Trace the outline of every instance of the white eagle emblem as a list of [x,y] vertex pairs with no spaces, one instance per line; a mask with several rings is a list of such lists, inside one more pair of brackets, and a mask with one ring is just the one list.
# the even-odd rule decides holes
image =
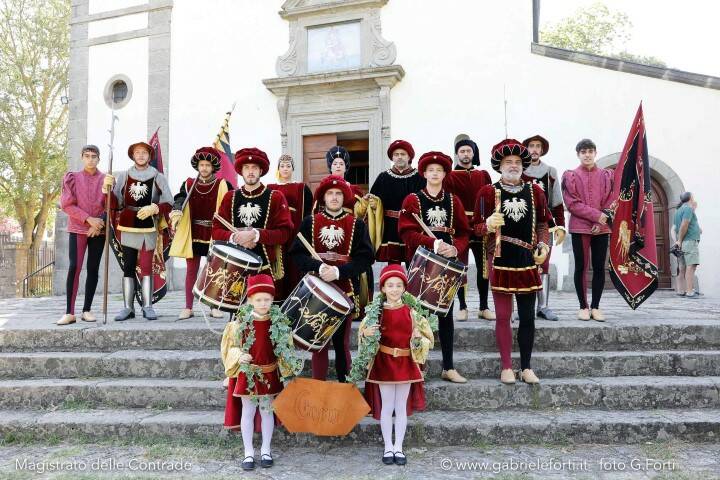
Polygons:
[[330,225],[321,228],[320,233],[320,239],[323,244],[327,249],[331,250],[337,246],[343,241],[345,232],[341,229],[334,225]]
[[143,183],[137,182],[131,184],[129,188],[129,192],[132,198],[136,201],[138,201],[146,196],[148,192],[148,186]]
[[545,190],[545,186],[543,182],[537,179],[533,179],[532,182],[533,184],[538,185],[544,192]]
[[516,222],[520,221],[525,215],[528,209],[525,199],[518,199],[516,196],[511,199],[506,199],[503,203],[503,212]]
[[427,220],[432,227],[439,227],[444,226],[447,219],[447,212],[443,209],[438,206],[436,206],[426,211],[426,216]]
[[261,213],[261,209],[260,205],[249,203],[240,206],[239,208],[238,215],[241,222],[247,227],[252,226],[254,222],[260,218]]

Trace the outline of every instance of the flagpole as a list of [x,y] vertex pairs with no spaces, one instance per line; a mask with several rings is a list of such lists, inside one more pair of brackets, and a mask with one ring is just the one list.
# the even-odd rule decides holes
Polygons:
[[[110,211],[111,207],[111,203],[112,187],[106,194],[106,200],[105,211],[106,215],[105,222],[105,238],[103,250],[104,260],[104,281],[103,304],[103,325],[107,325],[107,310],[108,294],[109,272],[109,247],[111,215]],[[113,100],[111,111],[111,121],[109,151],[109,161],[108,174],[112,176],[113,172],[114,141],[115,127],[115,123],[118,119],[114,112],[114,102]]]

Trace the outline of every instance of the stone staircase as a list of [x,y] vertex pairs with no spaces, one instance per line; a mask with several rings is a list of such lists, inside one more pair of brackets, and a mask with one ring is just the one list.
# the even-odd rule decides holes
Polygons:
[[[716,441],[720,438],[720,326],[714,306],[691,313],[661,305],[657,310],[635,315],[619,305],[607,324],[569,320],[557,322],[537,321],[536,345],[533,366],[543,382],[535,388],[521,383],[509,387],[498,383],[499,366],[492,323],[475,321],[456,323],[456,368],[471,380],[466,386],[439,381],[441,366],[439,349],[430,353],[426,389],[428,409],[411,416],[407,443],[418,445],[471,445],[525,443],[634,443],[659,440]],[[0,321],[0,436],[109,438],[133,436],[209,438],[227,434],[222,427],[225,394],[218,351],[219,338],[198,319],[175,323],[169,316],[152,323],[140,320],[104,326],[85,324],[61,328],[50,325],[51,320],[40,307],[37,317],[26,314],[25,320]],[[345,444],[376,443],[380,441],[379,423],[367,417],[345,438],[326,438],[290,434],[278,428],[275,441],[286,445]],[[224,322],[213,321],[214,328],[221,329]],[[304,374],[309,376],[309,359]]]

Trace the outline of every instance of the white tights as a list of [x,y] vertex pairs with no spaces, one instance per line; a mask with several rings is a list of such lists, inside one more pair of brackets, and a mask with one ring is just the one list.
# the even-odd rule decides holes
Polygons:
[[[241,425],[241,431],[245,453],[245,457],[254,457],[253,439],[255,414],[258,406],[252,401],[249,396],[241,396],[242,406]],[[260,410],[262,439],[261,454],[270,454],[270,447],[272,436],[274,429],[274,414],[271,408],[273,397],[267,396],[260,397]]]
[[[411,385],[410,383],[404,383],[400,384],[378,384],[382,401],[381,416],[380,421],[382,434],[385,445],[384,452],[402,452],[404,438],[407,426],[407,414],[406,407]],[[392,442],[392,421],[393,411],[395,415],[395,443]]]

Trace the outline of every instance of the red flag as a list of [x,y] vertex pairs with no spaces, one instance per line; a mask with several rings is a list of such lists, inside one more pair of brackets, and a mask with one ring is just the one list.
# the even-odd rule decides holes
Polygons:
[[159,131],[159,127],[153,135],[149,141],[150,146],[154,149],[155,152],[154,159],[149,163],[161,173],[164,173],[164,168],[161,149],[158,133]]
[[611,220],[610,248],[610,276],[616,288],[632,309],[636,309],[654,292],[658,285],[658,267],[649,160],[642,104],[640,104],[614,174],[613,204],[608,212]]
[[234,164],[233,160],[234,156],[230,146],[229,131],[229,121],[232,111],[226,113],[224,121],[214,143],[214,147],[221,152],[221,168],[216,174],[218,178],[225,179],[229,181],[236,190],[237,188],[237,174],[234,168]]

